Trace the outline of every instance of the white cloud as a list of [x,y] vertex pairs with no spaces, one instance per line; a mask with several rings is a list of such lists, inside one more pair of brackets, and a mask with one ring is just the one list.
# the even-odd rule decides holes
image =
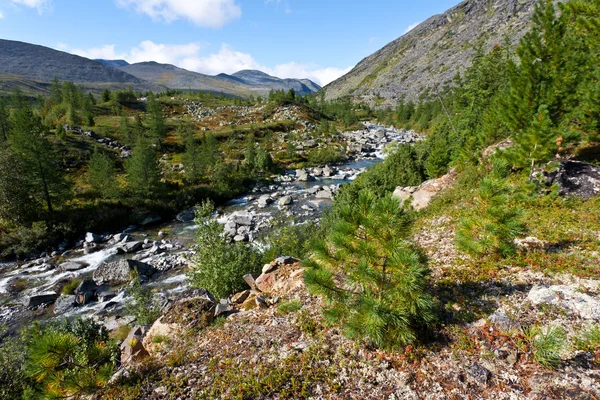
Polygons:
[[25,7],[35,8],[40,12],[44,9],[49,5],[50,0],[10,0],[12,3],[27,6]]
[[215,75],[221,73],[231,74],[244,69],[256,69],[277,77],[284,78],[310,79],[323,86],[349,72],[351,68],[322,68],[317,65],[308,65],[292,62],[271,67],[260,64],[251,54],[237,51],[227,44],[223,44],[218,52],[204,54],[203,50],[207,48],[208,44],[195,42],[184,44],[160,44],[149,41],[145,41],[132,48],[127,52],[120,52],[116,50],[116,46],[112,44],[90,49],[71,49],[72,53],[92,59],[123,59],[131,63],[150,61],[175,65],[185,69],[210,75]]
[[241,9],[235,0],[116,0],[117,4],[122,7],[135,9],[139,13],[148,15],[154,19],[170,22],[180,19],[185,19],[190,21],[199,26],[217,28],[221,27],[232,20],[239,18],[241,15]]
[[419,25],[421,24],[421,22],[417,22],[408,26],[404,32],[404,34],[405,34],[411,31]]

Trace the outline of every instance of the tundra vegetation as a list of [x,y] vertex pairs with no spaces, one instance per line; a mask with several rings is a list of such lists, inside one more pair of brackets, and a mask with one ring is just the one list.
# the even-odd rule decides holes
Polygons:
[[[191,362],[207,362],[203,374],[213,378],[196,382],[206,398],[307,398],[328,390],[333,397],[343,391],[336,370],[322,360],[342,359],[339,369],[358,365],[351,354],[372,351],[372,359],[386,359],[388,368],[433,368],[425,360],[449,349],[456,358],[482,357],[470,324],[491,314],[484,298],[490,285],[516,270],[549,275],[567,273],[579,278],[599,278],[599,265],[583,255],[599,252],[597,233],[600,199],[568,199],[537,181],[535,172],[560,156],[599,164],[600,0],[573,0],[557,9],[553,2],[542,0],[535,11],[532,29],[514,50],[501,42],[488,52],[478,45],[473,66],[440,94],[424,93],[417,102],[400,100],[396,110],[374,110],[350,102],[326,103],[320,94],[299,99],[294,93],[272,93],[268,99],[232,99],[204,94],[169,93],[150,97],[146,105],[135,101],[139,94],[103,92],[101,98],[85,96],[70,84],[53,84],[53,97],[31,106],[17,91],[8,106],[0,102],[0,169],[10,166],[0,177],[2,248],[15,254],[40,245],[49,231],[77,232],[83,222],[66,216],[102,215],[91,222],[102,226],[127,210],[142,208],[169,211],[168,202],[178,205],[203,199],[224,200],[274,169],[311,160],[296,160],[293,151],[271,154],[267,139],[279,133],[269,125],[196,132],[193,122],[176,124],[161,113],[178,107],[170,98],[177,95],[211,104],[264,104],[266,108],[295,103],[320,117],[318,129],[324,136],[368,118],[428,133],[425,141],[395,149],[386,160],[343,187],[318,228],[281,228],[281,236],[272,233],[273,250],[304,259],[305,281],[309,290],[321,299],[322,311],[310,313],[298,299],[286,299],[278,308],[280,318],[293,318],[299,336],[311,338],[313,345],[280,361],[276,368],[258,365],[243,369],[235,351],[223,350],[217,355],[189,352]],[[0,345],[2,396],[72,397],[91,393],[104,386],[115,365],[116,349],[106,335],[90,322],[83,332],[77,324],[33,329]],[[243,288],[242,276],[257,270],[262,254],[244,244],[227,245],[219,225],[209,218],[213,203],[205,202],[198,215],[200,250],[188,280],[222,298]],[[522,363],[550,370],[561,367],[566,348],[590,352],[597,369],[600,342],[597,325],[573,333],[549,324],[555,311],[548,309],[541,320],[499,335],[513,345]],[[166,360],[150,360],[115,387],[99,391],[103,398],[140,398],[149,387],[168,388],[176,398],[184,389]],[[93,121],[97,130],[133,146],[133,156],[125,163],[70,134],[53,135],[54,126]],[[418,212],[390,197],[396,187],[414,186],[452,171],[456,176],[453,187],[434,199],[428,207]],[[426,257],[437,249],[419,248],[417,237],[435,222],[453,234],[459,255],[448,262]],[[562,250],[558,244],[553,252],[519,250],[514,242],[527,233],[551,243],[577,242],[580,252]],[[183,174],[160,173],[158,149],[192,166]],[[339,328],[359,348],[329,348],[326,333]],[[515,145],[484,157],[483,152],[489,146],[509,138]],[[114,176],[115,187],[100,186],[104,176]],[[195,336],[171,354],[190,348],[198,340]],[[427,374],[414,373],[415,382],[426,382]],[[198,334],[217,335],[216,326]],[[496,340],[486,328],[482,340]],[[74,170],[87,173],[86,182]]]

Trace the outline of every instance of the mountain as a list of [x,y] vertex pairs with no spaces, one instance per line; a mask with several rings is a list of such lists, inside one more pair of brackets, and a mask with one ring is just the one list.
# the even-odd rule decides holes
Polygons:
[[[297,80],[299,79],[282,79],[271,76],[261,71],[255,70],[243,70],[230,75],[233,77],[248,85],[259,87],[263,87],[269,90],[273,89],[276,90],[287,90],[294,89],[298,93],[303,95],[315,92],[321,89],[321,87],[315,83],[307,79]],[[222,74],[219,76],[226,76],[228,75]]]
[[142,62],[118,67],[118,69],[145,81],[175,89],[188,90],[187,89],[240,96],[265,95],[271,90],[288,90],[293,88],[299,94],[307,94],[312,93],[320,89],[318,85],[308,80],[282,79],[271,76],[260,71],[246,70],[231,75],[223,74],[212,76],[190,71],[168,64],[162,64],[154,62]]
[[463,71],[471,65],[476,43],[481,40],[485,47],[489,49],[498,44],[503,44],[505,35],[515,46],[531,25],[530,20],[537,0],[466,0],[444,13],[430,18],[409,32],[363,60],[350,72],[325,87],[325,98],[329,100],[348,97],[356,101],[365,101],[372,104],[387,105],[392,106],[401,98],[416,100],[424,90],[439,87],[451,83],[456,74]]
[[103,83],[141,85],[141,81],[137,78],[124,72],[85,58],[45,47],[16,41],[0,40],[0,74],[7,74],[16,75],[39,82],[49,82],[54,78],[71,81],[80,84],[99,84]]
[[129,65],[128,61],[122,60],[111,60],[99,59],[94,60],[109,67],[116,68],[117,68]]

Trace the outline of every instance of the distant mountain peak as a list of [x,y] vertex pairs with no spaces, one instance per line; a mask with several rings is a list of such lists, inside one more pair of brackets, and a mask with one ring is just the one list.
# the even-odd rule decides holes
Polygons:
[[113,60],[99,59],[94,60],[96,61],[107,66],[114,68],[122,67],[130,64],[127,61],[123,60]]

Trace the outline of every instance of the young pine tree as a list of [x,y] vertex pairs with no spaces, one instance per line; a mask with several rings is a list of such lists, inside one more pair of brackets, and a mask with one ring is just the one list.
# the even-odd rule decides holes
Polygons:
[[158,186],[160,179],[160,169],[156,157],[156,153],[149,140],[143,136],[139,136],[137,139],[132,151],[132,157],[126,161],[127,185],[137,196],[151,196]]
[[368,340],[378,347],[395,348],[416,341],[418,329],[435,322],[434,302],[432,297],[427,293],[429,270],[422,255],[404,241],[408,220],[399,203],[390,196],[378,199],[369,191],[361,191],[355,204],[347,204],[341,207],[330,231],[324,240],[315,243],[312,256],[306,263],[305,281],[312,292],[324,296],[327,302],[324,313],[328,322],[341,326],[350,338]]
[[94,152],[88,164],[88,181],[94,190],[98,192],[101,197],[106,198],[113,198],[117,196],[119,188],[116,179],[116,171],[113,162],[108,155],[107,155],[95,148]]
[[510,204],[509,189],[500,178],[493,176],[488,176],[481,182],[476,200],[476,205],[472,209],[472,214],[462,219],[456,231],[456,242],[458,249],[467,253],[476,256],[492,255],[498,257],[504,257],[514,253],[514,239],[524,233],[526,228],[522,218],[522,210]]
[[192,127],[186,124],[183,124],[178,127],[178,134],[183,142],[185,147],[185,151],[182,157],[183,164],[185,169],[185,175],[188,180],[193,183],[199,183],[202,179],[205,172],[205,160],[203,160],[201,146],[194,137]]
[[166,136],[166,128],[165,121],[162,108],[160,104],[160,101],[153,96],[150,96],[147,104],[150,128],[150,135],[159,142],[162,139]]

